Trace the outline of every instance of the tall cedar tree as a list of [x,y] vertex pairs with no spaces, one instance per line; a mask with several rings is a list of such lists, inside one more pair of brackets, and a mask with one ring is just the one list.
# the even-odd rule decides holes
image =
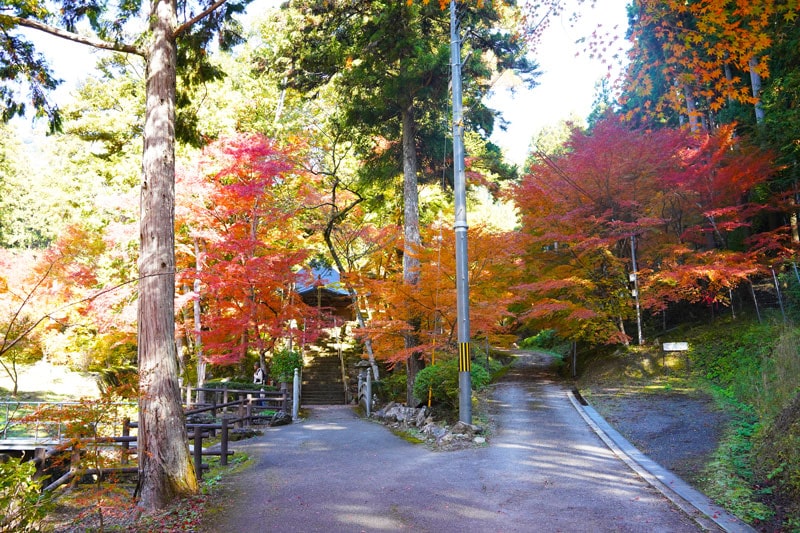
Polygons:
[[[419,214],[418,185],[422,175],[438,179],[442,162],[452,157],[442,151],[448,131],[446,116],[449,109],[449,19],[441,5],[380,0],[360,3],[342,2],[294,1],[289,5],[300,12],[297,40],[289,42],[284,56],[293,58],[287,82],[290,86],[310,92],[331,81],[348,96],[344,111],[348,123],[357,127],[362,133],[356,137],[359,155],[367,161],[363,171],[366,180],[389,180],[403,172],[403,269],[405,282],[413,287],[419,280],[419,262],[411,251],[421,245]],[[468,114],[466,127],[488,136],[493,128],[493,114],[480,100],[488,89],[492,74],[512,68],[529,75],[535,68],[525,60],[523,41],[514,39],[508,31],[498,31],[502,15],[514,13],[508,7],[492,3],[474,5],[458,3],[462,28],[472,36],[465,43],[464,75]],[[407,364],[408,373],[407,400],[413,404],[413,379],[423,364],[421,350],[413,349],[419,342],[415,333],[419,325],[419,317],[410,316],[405,318],[411,326],[405,337],[406,349],[411,351]]]
[[[139,309],[138,318],[139,380],[139,503],[147,512],[161,508],[176,497],[197,492],[198,488],[188,450],[177,378],[174,307],[175,279],[174,241],[174,197],[177,87],[177,70],[186,69],[186,80],[198,82],[220,75],[209,65],[205,50],[214,38],[224,48],[239,41],[234,14],[242,12],[248,0],[201,2],[171,0],[123,1],[114,6],[103,3],[63,1],[50,4],[40,1],[10,1],[0,8],[0,64],[2,75],[2,116],[6,118],[24,113],[25,105],[16,95],[14,83],[27,83],[30,103],[37,112],[48,116],[53,130],[60,126],[59,113],[47,103],[46,92],[57,85],[44,60],[29,41],[15,30],[24,27],[97,48],[138,55],[146,60],[146,105],[140,211]],[[141,20],[148,21],[148,29],[130,36],[127,30]]]

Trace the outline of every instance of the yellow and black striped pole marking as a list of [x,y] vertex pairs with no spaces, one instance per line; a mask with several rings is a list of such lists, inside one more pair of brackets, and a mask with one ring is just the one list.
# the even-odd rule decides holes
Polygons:
[[459,372],[471,372],[470,349],[470,342],[460,342],[459,345]]

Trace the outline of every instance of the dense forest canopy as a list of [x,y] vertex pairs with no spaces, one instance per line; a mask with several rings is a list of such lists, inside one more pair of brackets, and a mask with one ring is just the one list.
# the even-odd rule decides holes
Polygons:
[[[142,2],[122,2],[116,12],[94,2],[7,2],[0,10],[0,107],[4,120],[27,113],[45,119],[51,135],[26,148],[9,125],[0,126],[0,324],[3,334],[0,356],[4,369],[41,358],[90,369],[129,369],[139,363],[139,397],[176,397],[177,380],[156,391],[148,381],[161,367],[142,368],[150,353],[182,382],[202,384],[209,364],[217,375],[246,376],[255,361],[264,368],[275,352],[313,341],[330,323],[325,309],[303,303],[296,290],[303,274],[321,265],[338,269],[350,300],[365,358],[391,372],[456,355],[452,126],[450,122],[449,17],[442,2],[294,0],[250,17],[250,30],[242,27],[243,1],[180,3],[153,0],[150,12]],[[552,330],[562,338],[592,345],[641,343],[661,332],[662,318],[678,309],[718,309],[731,305],[734,292],[767,275],[791,271],[797,260],[800,55],[796,2],[632,0],[628,8],[628,63],[621,79],[603,82],[589,122],[570,122],[536,140],[524,167],[507,163],[490,134],[503,118],[485,103],[495,81],[506,72],[535,86],[541,33],[554,16],[567,17],[563,2],[550,0],[535,5],[510,2],[459,2],[466,113],[464,118],[468,191],[472,337],[498,342],[524,332]],[[48,97],[58,84],[29,31],[43,31],[110,51],[60,109]],[[196,488],[191,480],[178,480],[151,493],[152,506]],[[587,48],[601,60],[615,61],[604,31],[586,37]],[[162,318],[152,331],[141,328],[152,313]],[[537,110],[517,109],[514,121]]]

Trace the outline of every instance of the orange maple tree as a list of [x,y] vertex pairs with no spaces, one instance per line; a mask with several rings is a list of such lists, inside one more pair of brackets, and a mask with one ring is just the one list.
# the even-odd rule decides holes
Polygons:
[[632,66],[627,73],[625,100],[643,99],[628,110],[628,119],[638,112],[659,119],[669,110],[686,115],[694,122],[706,113],[716,113],[730,101],[757,105],[760,96],[750,83],[751,76],[769,77],[769,58],[766,53],[772,43],[771,26],[776,19],[793,20],[800,12],[800,5],[796,2],[734,0],[703,0],[692,2],[677,0],[637,0],[634,4],[629,38],[633,45],[629,52]]
[[[295,272],[310,255],[302,233],[295,223],[304,195],[303,179],[292,163],[291,155],[263,136],[242,134],[212,143],[205,150],[194,177],[187,180],[188,185],[199,178],[207,183],[196,194],[195,199],[202,202],[193,209],[177,211],[188,217],[181,220],[188,238],[202,241],[202,268],[198,269],[189,253],[183,256],[187,266],[183,276],[188,286],[196,278],[202,281],[201,295],[192,293],[190,297],[202,297],[204,311],[202,337],[207,361],[217,364],[231,364],[239,362],[251,352],[263,357],[281,340],[287,341],[293,333],[292,320],[304,324],[306,339],[313,340],[317,310],[304,304],[294,289],[299,280]],[[186,242],[182,250],[189,251],[192,247]]]
[[[407,354],[403,341],[403,334],[410,327],[408,317],[415,317],[420,324],[417,330],[421,344],[412,349],[421,351],[429,363],[433,353],[453,353],[456,345],[456,294],[455,235],[448,223],[441,220],[422,229],[423,244],[414,251],[420,261],[419,283],[413,286],[403,283],[401,269],[391,266],[398,261],[390,247],[384,247],[381,255],[373,260],[382,264],[384,276],[359,279],[360,292],[370,295],[369,302],[372,313],[371,323],[364,333],[372,338],[377,357],[393,364],[405,361]],[[507,308],[515,298],[511,288],[519,282],[522,251],[517,233],[497,231],[478,225],[469,228],[470,321],[472,336],[476,338],[489,338],[508,333],[515,324],[514,318]]]

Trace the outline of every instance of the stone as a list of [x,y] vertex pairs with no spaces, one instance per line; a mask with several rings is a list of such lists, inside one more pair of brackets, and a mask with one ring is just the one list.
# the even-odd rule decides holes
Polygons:
[[393,422],[397,422],[404,427],[423,427],[427,414],[427,410],[425,407],[417,409],[400,404],[391,403],[374,413],[374,417],[389,423]]
[[419,428],[423,427],[425,424],[427,416],[427,407],[420,407],[415,417],[415,426]]
[[470,436],[470,439],[474,435],[483,433],[483,429],[478,426],[465,423],[459,420],[453,427],[451,431],[454,433],[462,434],[466,434]]
[[476,444],[482,444],[486,443],[486,439],[485,437],[477,436],[475,438],[474,436],[473,442]]
[[292,423],[292,417],[286,413],[282,411],[277,411],[273,416],[269,423],[270,426],[280,426],[287,425]]

